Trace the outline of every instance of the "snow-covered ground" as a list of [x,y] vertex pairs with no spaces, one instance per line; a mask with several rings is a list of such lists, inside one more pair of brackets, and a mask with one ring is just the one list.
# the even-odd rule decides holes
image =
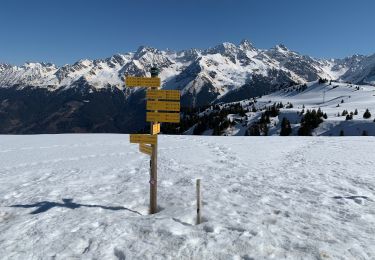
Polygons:
[[[371,137],[283,137],[231,137],[159,136],[159,198],[160,212],[154,215],[147,215],[149,167],[148,156],[141,154],[136,144],[129,144],[128,135],[50,135],[28,136],[0,136],[0,259],[285,259],[375,259],[375,152],[375,138]],[[195,182],[196,178],[202,178],[203,211],[204,223],[195,226]]]
[[[338,136],[343,129],[345,135],[356,136],[361,136],[364,130],[369,135],[375,136],[375,125],[374,121],[375,107],[375,86],[357,85],[335,82],[330,85],[327,83],[323,84],[311,83],[307,84],[307,89],[299,93],[294,91],[288,92],[282,90],[263,97],[259,101],[262,103],[272,100],[271,102],[283,102],[285,105],[288,101],[294,105],[294,109],[282,109],[280,118],[285,117],[289,119],[293,125],[299,126],[300,118],[296,113],[302,110],[302,107],[305,106],[305,111],[308,109],[320,109],[327,114],[328,118],[314,130],[313,135]],[[354,113],[357,108],[358,115],[353,115],[353,120],[346,120],[346,116],[341,115],[344,110]],[[373,114],[370,118],[364,120],[363,115],[367,108]]]
[[[339,136],[341,131],[347,136],[361,136],[365,131],[367,135],[375,136],[375,87],[368,85],[357,85],[340,82],[325,83],[320,84],[317,81],[306,84],[306,89],[300,92],[296,90],[303,85],[290,87],[286,89],[280,90],[256,99],[257,101],[256,106],[260,111],[247,113],[247,118],[231,114],[227,116],[229,120],[241,119],[244,120],[234,126],[229,128],[225,131],[225,135],[243,136],[250,125],[258,121],[265,108],[271,106],[276,103],[282,102],[285,107],[280,109],[280,114],[276,117],[271,119],[271,123],[268,125],[269,129],[268,135],[280,135],[281,125],[282,118],[287,118],[290,122],[293,130],[291,135],[297,135],[302,117],[301,112],[320,108],[323,112],[327,114],[327,118],[317,128],[313,130],[312,135],[323,136]],[[253,104],[253,99],[247,99],[239,102],[243,107],[251,112]],[[346,120],[346,116],[342,116],[343,110],[353,114],[352,120]],[[371,114],[370,118],[364,119],[363,115],[367,108]],[[293,108],[287,108],[288,103],[292,104]],[[185,133],[192,134],[192,130]],[[211,134],[208,130],[205,134]],[[209,108],[206,112],[211,110]]]

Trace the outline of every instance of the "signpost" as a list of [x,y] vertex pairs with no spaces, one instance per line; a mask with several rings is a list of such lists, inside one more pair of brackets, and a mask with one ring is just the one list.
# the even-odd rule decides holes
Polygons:
[[141,143],[139,146],[139,148],[140,152],[150,155],[152,155],[152,146],[144,144],[145,143]]
[[148,100],[146,109],[149,110],[154,110],[171,111],[180,111],[180,102],[168,101],[156,101]]
[[171,100],[180,101],[180,91],[178,90],[149,90],[148,92],[147,90],[146,97],[148,99],[156,99],[167,100]]
[[156,87],[156,88],[160,87],[160,78],[156,77],[146,78],[148,77],[126,77],[126,86],[131,87],[137,87],[141,86],[150,87]]
[[159,133],[160,133],[160,123],[155,123],[157,124],[153,124],[152,131],[152,133],[150,134],[155,135]]
[[151,78],[147,77],[126,77],[125,82],[128,87],[147,87],[146,96],[147,102],[146,109],[152,111],[146,113],[146,121],[151,122],[150,129],[150,135],[146,134],[130,134],[130,143],[139,143],[139,148],[140,152],[147,154],[151,156],[150,165],[150,214],[153,214],[157,212],[157,134],[160,133],[160,122],[165,122],[176,123],[180,122],[180,113],[176,113],[180,111],[180,91],[176,90],[158,90],[161,84],[160,78],[158,78],[158,69],[154,67],[151,70]]
[[154,145],[157,144],[157,136],[155,135],[137,134],[131,134],[130,137],[130,143],[141,143],[150,144]]
[[164,122],[175,123],[179,123],[180,121],[180,117],[179,113],[173,113],[155,112],[147,112],[146,115],[146,121],[149,122]]

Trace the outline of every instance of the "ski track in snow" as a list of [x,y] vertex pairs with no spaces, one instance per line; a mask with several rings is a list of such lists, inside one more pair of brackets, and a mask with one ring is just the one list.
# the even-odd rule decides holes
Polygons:
[[[160,211],[152,216],[147,214],[149,194],[149,158],[138,152],[138,145],[128,143],[128,135],[93,135],[78,135],[0,136],[0,259],[375,259],[375,176],[373,172],[375,159],[373,151],[375,138],[369,137],[305,137],[222,137],[160,136],[158,168],[158,198]],[[202,177],[203,223],[195,226],[195,181]]]

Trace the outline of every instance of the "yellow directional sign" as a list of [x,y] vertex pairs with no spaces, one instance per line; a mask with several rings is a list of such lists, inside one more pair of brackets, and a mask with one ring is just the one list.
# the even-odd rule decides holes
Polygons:
[[149,99],[155,99],[172,100],[179,101],[180,99],[180,91],[178,90],[148,90],[146,93],[146,98]]
[[158,124],[153,124],[152,129],[152,133],[150,134],[155,135],[159,133],[160,133],[160,123],[156,123]]
[[139,143],[152,144],[156,144],[157,142],[157,135],[138,134],[137,134],[131,134],[130,137],[130,143]]
[[152,155],[152,147],[149,145],[148,145],[141,143],[140,145],[139,143],[139,148],[140,152],[150,155]]
[[158,90],[161,84],[160,78],[153,76],[157,76],[159,72],[158,68],[153,66],[150,71],[152,76],[151,78],[145,77],[126,77],[125,82],[127,87],[148,87],[146,93],[147,105],[147,109],[153,112],[146,112],[146,121],[151,122],[151,128],[150,130],[151,134],[130,134],[130,143],[139,143],[139,148],[140,152],[150,155],[150,214],[153,214],[157,212],[157,147],[157,137],[161,127],[161,122],[176,123],[180,122],[180,98],[180,90]]
[[155,77],[126,77],[125,82],[126,86],[129,87],[160,87],[161,84],[160,79],[161,78]]
[[180,121],[180,113],[171,113],[153,112],[147,112],[146,119],[147,122],[162,122],[179,123]]
[[148,100],[146,109],[149,110],[155,110],[172,111],[180,111],[180,102],[166,101],[154,101]]

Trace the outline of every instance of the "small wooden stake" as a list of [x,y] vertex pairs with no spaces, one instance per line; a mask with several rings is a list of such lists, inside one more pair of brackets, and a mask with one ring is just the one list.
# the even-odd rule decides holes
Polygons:
[[196,189],[197,205],[197,215],[196,224],[200,224],[201,222],[201,197],[200,184],[201,180],[199,179],[198,179],[196,181]]

